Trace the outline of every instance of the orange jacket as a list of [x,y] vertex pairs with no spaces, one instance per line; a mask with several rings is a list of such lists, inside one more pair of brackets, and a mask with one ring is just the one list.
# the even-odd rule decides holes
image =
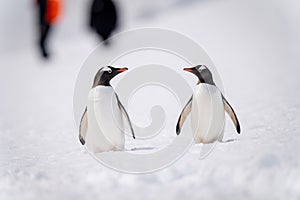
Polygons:
[[47,0],[46,17],[46,21],[48,24],[52,24],[56,22],[59,18],[61,13],[62,5],[62,4],[61,0]]

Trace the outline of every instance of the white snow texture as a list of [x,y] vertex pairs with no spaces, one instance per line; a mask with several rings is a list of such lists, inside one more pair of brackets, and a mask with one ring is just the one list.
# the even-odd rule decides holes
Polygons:
[[[53,30],[50,40],[52,56],[50,62],[45,62],[40,59],[36,46],[36,16],[33,11],[35,2],[31,0],[17,1],[1,0],[0,5],[0,95],[0,200],[38,199],[119,199],[126,200],[177,199],[300,199],[300,145],[299,122],[300,106],[299,102],[300,70],[300,29],[299,0],[188,0],[147,1],[135,0],[116,0],[122,18],[120,31],[143,27],[155,27],[171,29],[186,35],[199,43],[213,60],[223,81],[226,97],[235,110],[241,123],[241,134],[237,135],[232,123],[227,116],[223,142],[217,144],[211,154],[204,159],[199,159],[199,145],[194,145],[185,156],[168,168],[151,174],[137,175],[120,173],[103,166],[90,156],[79,142],[77,129],[74,124],[72,102],[73,88],[81,65],[95,46],[97,39],[92,33],[88,32],[88,9],[89,1],[64,0],[64,15],[61,21]],[[182,72],[183,77],[196,82],[192,75]],[[175,137],[175,126],[168,131]],[[158,136],[157,144],[161,141]],[[179,107],[176,113],[180,113]]]

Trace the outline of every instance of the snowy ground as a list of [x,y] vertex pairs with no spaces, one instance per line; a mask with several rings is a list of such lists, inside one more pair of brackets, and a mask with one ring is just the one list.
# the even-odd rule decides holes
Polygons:
[[[152,9],[139,3],[135,5],[129,1],[119,1],[119,7],[123,8],[124,24],[119,31],[142,26],[167,28],[178,31],[192,38],[204,47],[215,63],[222,78],[227,97],[237,112],[242,125],[242,135],[236,136],[232,123],[228,121],[225,133],[225,140],[237,139],[231,142],[219,143],[211,154],[203,160],[199,160],[199,147],[195,146],[181,159],[170,167],[156,173],[144,175],[134,175],[118,173],[101,165],[89,155],[79,143],[73,118],[72,103],[73,88],[80,66],[94,47],[95,40],[84,29],[84,20],[77,22],[73,17],[83,17],[82,2],[78,0],[66,1],[66,17],[53,36],[55,53],[51,62],[47,63],[37,58],[32,35],[34,27],[31,0],[21,2],[14,16],[9,10],[17,3],[10,1],[2,1],[0,10],[2,14],[1,19],[0,80],[0,91],[1,95],[0,116],[1,151],[0,158],[0,199],[164,199],[300,199],[300,137],[298,132],[300,124],[299,118],[300,110],[298,86],[300,82],[298,77],[300,60],[298,55],[300,38],[298,9],[300,4],[295,1],[243,1],[235,0],[229,1],[211,0],[191,1],[187,4],[177,1],[161,4],[155,0]],[[18,29],[12,25],[20,20],[23,34],[18,37]],[[70,25],[69,30],[64,30],[66,24]],[[11,25],[7,25],[5,20],[11,20]],[[142,11],[148,15],[141,15]]]

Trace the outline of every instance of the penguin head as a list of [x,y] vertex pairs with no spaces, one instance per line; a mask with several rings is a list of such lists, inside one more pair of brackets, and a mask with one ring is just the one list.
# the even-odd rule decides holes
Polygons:
[[116,68],[111,66],[108,66],[100,68],[95,76],[93,84],[93,88],[99,85],[107,86],[111,86],[110,84],[110,80],[120,73],[124,72],[128,70],[129,69],[125,67],[123,68]]
[[213,80],[212,74],[208,68],[204,65],[197,65],[197,66],[190,68],[185,68],[182,70],[189,72],[190,72],[197,76],[198,78],[198,84],[203,83],[212,84],[210,85],[215,85],[214,81]]

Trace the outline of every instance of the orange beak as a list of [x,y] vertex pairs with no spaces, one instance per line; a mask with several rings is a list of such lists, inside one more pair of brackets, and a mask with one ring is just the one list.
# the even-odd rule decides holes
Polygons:
[[184,68],[183,70],[188,72],[192,72],[192,68]]
[[124,72],[128,70],[128,68],[124,67],[125,68],[121,68],[116,71],[120,73],[123,72]]

